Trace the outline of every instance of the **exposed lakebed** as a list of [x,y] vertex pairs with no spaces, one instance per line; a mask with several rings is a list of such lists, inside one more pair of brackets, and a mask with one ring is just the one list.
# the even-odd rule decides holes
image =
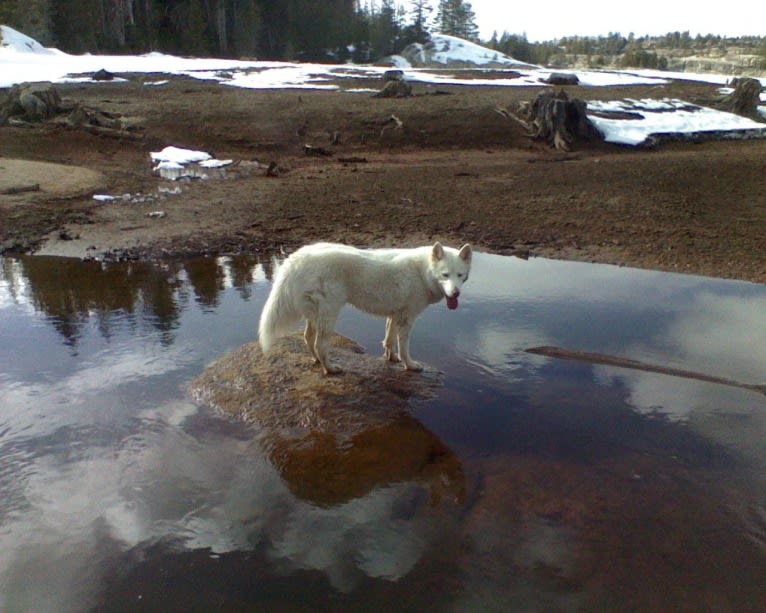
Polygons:
[[[0,496],[0,609],[41,611],[301,609],[351,611],[378,609],[396,601],[402,610],[709,610],[759,610],[766,600],[766,396],[750,390],[664,374],[536,355],[525,350],[544,345],[609,355],[755,384],[766,383],[766,286],[597,265],[479,255],[457,311],[432,305],[416,325],[411,344],[414,357],[443,373],[433,394],[406,402],[366,428],[365,406],[343,408],[354,430],[344,437],[342,418],[330,426],[281,420],[277,410],[264,420],[235,420],[192,402],[188,385],[214,361],[253,341],[275,263],[247,257],[108,264],[42,257],[3,260],[0,281]],[[347,309],[338,328],[372,354],[382,352],[383,321]]]

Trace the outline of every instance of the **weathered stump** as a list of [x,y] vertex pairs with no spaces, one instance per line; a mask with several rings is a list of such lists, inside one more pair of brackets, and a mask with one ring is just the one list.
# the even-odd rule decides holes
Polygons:
[[559,150],[568,151],[572,143],[578,140],[591,140],[604,138],[599,131],[587,117],[585,101],[578,99],[570,99],[565,91],[554,92],[550,91],[539,94],[531,103],[522,108],[516,119],[528,128],[532,137],[536,139],[545,141]]
[[18,117],[27,121],[41,121],[59,112],[61,105],[61,99],[58,91],[53,84],[46,82],[40,83],[26,83],[14,85],[9,92],[7,97],[0,106],[0,126],[5,125],[10,117]]
[[373,95],[373,97],[380,98],[400,98],[412,96],[412,86],[404,80],[394,79],[396,80],[388,80],[382,90]]
[[763,88],[759,80],[752,78],[735,78],[730,84],[735,90],[721,99],[714,105],[717,109],[730,112],[747,117],[760,118],[757,109],[760,102],[760,95]]

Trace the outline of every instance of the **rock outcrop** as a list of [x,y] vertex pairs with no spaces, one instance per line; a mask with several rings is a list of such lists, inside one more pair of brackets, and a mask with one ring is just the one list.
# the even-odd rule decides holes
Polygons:
[[427,489],[433,504],[445,499],[460,502],[464,496],[464,476],[457,456],[408,411],[413,401],[433,398],[442,384],[442,374],[427,367],[423,373],[411,373],[365,353],[360,347],[348,339],[338,336],[333,339],[333,360],[343,368],[345,374],[327,377],[323,375],[307,351],[301,334],[281,338],[265,357],[257,342],[244,345],[212,364],[191,385],[191,394],[197,402],[210,406],[222,414],[254,424],[259,428],[265,451],[292,491],[299,497],[321,505],[337,504],[364,495],[375,488],[402,481],[418,482]]

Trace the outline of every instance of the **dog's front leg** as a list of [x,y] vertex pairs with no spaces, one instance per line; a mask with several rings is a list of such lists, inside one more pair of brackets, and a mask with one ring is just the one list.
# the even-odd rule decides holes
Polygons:
[[391,317],[386,318],[385,331],[385,336],[383,341],[384,353],[384,357],[387,361],[394,362],[399,362],[400,360],[399,355],[394,350],[394,346],[397,336],[397,326],[395,320]]
[[409,352],[409,336],[412,328],[412,324],[409,318],[402,318],[397,321],[399,357],[404,363],[406,370],[418,372],[423,370],[423,365],[412,359]]

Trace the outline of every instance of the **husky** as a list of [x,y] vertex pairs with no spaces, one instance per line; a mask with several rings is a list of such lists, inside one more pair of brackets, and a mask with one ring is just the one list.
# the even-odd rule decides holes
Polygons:
[[[312,355],[321,366],[325,375],[336,374],[342,371],[328,358],[328,343],[341,308],[348,303],[362,311],[386,318],[383,346],[385,359],[392,362],[403,362],[406,371],[421,371],[424,367],[409,355],[409,338],[415,320],[426,307],[445,298],[449,309],[456,310],[462,286],[468,279],[473,251],[467,243],[459,249],[444,247],[437,241],[434,245],[409,249],[361,249],[336,243],[318,243],[302,247],[288,257],[278,270],[269,296],[264,306],[259,325],[259,340],[263,352],[267,353],[277,338],[287,333],[299,321],[306,320],[304,339]],[[394,351],[394,341],[398,342],[398,352]]]

